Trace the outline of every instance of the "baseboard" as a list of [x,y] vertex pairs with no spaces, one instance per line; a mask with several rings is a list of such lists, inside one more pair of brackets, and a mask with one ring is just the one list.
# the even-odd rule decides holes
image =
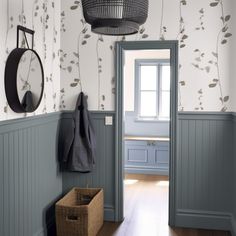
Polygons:
[[169,174],[168,170],[159,169],[155,168],[145,168],[147,167],[143,168],[139,167],[138,168],[136,167],[125,167],[125,173],[130,174],[140,174],[153,175],[157,175],[168,176]]
[[231,233],[232,236],[236,236],[236,220],[232,214],[231,221],[231,226],[232,224]]
[[56,236],[55,227],[55,217],[52,217],[45,226],[38,230],[34,235],[35,236]]
[[115,221],[115,210],[113,206],[105,205],[104,208],[104,221],[108,221],[113,222]]
[[190,210],[178,209],[176,215],[176,219],[175,223],[177,227],[193,228],[200,229],[224,230],[230,231],[232,228],[232,214],[230,213],[225,212],[225,213],[221,212],[207,211],[200,211]]

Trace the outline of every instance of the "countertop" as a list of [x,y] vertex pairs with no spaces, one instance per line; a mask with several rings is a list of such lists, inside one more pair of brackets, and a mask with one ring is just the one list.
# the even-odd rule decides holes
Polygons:
[[165,137],[151,136],[126,136],[125,135],[124,140],[135,141],[163,141],[167,142],[170,141],[169,137]]

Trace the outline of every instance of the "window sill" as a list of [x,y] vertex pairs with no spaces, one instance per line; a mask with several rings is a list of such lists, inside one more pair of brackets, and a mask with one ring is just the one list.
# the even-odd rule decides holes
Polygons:
[[170,121],[170,119],[150,119],[140,118],[136,118],[135,121],[136,122],[151,123],[169,123]]

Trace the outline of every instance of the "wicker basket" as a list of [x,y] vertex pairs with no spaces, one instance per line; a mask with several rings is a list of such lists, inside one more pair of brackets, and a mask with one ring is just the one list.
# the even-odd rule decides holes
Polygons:
[[66,196],[56,203],[56,218],[57,232],[57,236],[96,236],[103,224],[104,212],[103,203],[104,205],[103,189],[91,189],[73,188]]

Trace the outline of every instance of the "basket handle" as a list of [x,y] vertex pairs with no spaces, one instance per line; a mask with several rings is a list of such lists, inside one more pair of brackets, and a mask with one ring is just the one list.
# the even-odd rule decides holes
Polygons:
[[71,215],[67,216],[66,217],[66,221],[77,221],[81,218],[79,216]]

